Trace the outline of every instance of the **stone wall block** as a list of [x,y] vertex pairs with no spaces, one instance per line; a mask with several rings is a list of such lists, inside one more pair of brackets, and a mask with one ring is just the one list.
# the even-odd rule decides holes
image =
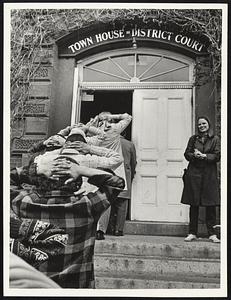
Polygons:
[[24,153],[22,154],[21,165],[24,166],[28,165],[31,158],[31,154]]
[[21,155],[19,156],[15,156],[11,155],[10,160],[10,166],[11,170],[13,168],[22,166],[22,159]]
[[27,117],[26,119],[25,130],[25,134],[28,135],[47,135],[48,129],[48,118],[44,117]]
[[48,65],[53,65],[54,60],[53,55],[53,48],[41,48],[37,50],[35,56],[34,63],[40,63]]
[[44,98],[49,99],[51,96],[51,85],[50,83],[42,82],[31,82],[30,90],[29,92],[30,98]]
[[11,129],[11,138],[20,137],[24,134],[25,128],[25,119],[16,119]]

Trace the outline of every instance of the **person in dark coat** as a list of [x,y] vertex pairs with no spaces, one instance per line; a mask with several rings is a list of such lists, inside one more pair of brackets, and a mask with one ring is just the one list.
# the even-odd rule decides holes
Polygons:
[[130,141],[126,139],[125,138],[125,131],[120,137],[121,144],[123,157],[124,159],[124,165],[127,185],[127,189],[126,189],[119,194],[116,202],[115,200],[112,206],[112,209],[116,216],[115,219],[115,230],[114,235],[117,236],[123,236],[123,231],[126,219],[127,214],[128,202],[130,198],[131,200],[131,191],[132,181],[135,175],[135,170],[137,162],[136,159],[136,150],[134,144]]
[[190,205],[189,220],[189,233],[185,240],[186,241],[191,241],[196,239],[198,228],[198,223],[199,207],[202,206],[206,207],[206,222],[209,238],[212,242],[220,243],[220,242],[215,233],[214,227],[216,222],[216,208],[219,204],[219,188],[217,176],[217,163],[220,159],[220,153],[219,140],[218,136],[214,136],[212,132],[209,119],[203,116],[198,118],[197,124],[198,126],[198,134],[194,135],[189,139],[187,147],[184,154],[185,158],[189,161],[189,164],[184,179],[184,186],[181,203]]

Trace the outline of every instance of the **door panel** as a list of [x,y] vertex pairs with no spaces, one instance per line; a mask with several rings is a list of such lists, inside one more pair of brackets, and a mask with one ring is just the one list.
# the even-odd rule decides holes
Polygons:
[[181,222],[186,222],[188,219],[188,207],[180,204],[181,195],[183,186],[182,179],[182,170],[187,164],[183,155],[188,139],[191,134],[191,89],[174,89],[158,90],[154,90],[135,90],[133,96],[133,140],[135,144],[137,152],[137,164],[136,175],[133,184],[131,210],[133,220],[154,221]]

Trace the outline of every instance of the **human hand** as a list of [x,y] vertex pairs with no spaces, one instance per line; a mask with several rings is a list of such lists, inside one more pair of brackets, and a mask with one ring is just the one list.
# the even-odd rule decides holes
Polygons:
[[90,121],[86,124],[88,127],[92,126],[97,127],[98,125],[99,120],[99,116],[97,114],[95,117],[90,119]]
[[63,136],[67,136],[70,132],[71,128],[71,126],[67,126],[66,128],[60,130],[58,133],[59,134]]
[[206,154],[204,154],[197,149],[195,149],[194,152],[194,156],[199,159],[202,159],[206,158]]
[[57,157],[57,153],[52,153],[52,151],[50,152],[48,152],[47,155],[40,155],[35,158],[35,163],[36,161],[37,166],[36,170],[38,175],[44,175],[49,178],[52,174],[52,171],[51,171],[53,167],[54,161]]
[[90,145],[87,144],[83,142],[79,141],[74,141],[76,142],[66,142],[65,147],[65,148],[70,149],[74,149],[84,154],[86,154],[90,153]]
[[78,177],[82,175],[81,170],[82,166],[81,168],[78,164],[71,162],[65,158],[63,157],[62,157],[55,159],[53,162],[53,166],[51,170],[53,179],[59,179],[60,177],[64,177],[68,176],[70,178],[65,181],[65,184],[67,184],[78,178]]
[[207,155],[202,153],[201,154],[199,157],[199,159],[206,159]]
[[77,128],[82,130],[83,132],[84,130],[84,134],[88,129],[88,126],[82,123],[77,123],[79,124],[75,124],[71,127],[73,128]]
[[65,142],[65,138],[59,135],[53,135],[43,142],[43,143],[47,148],[51,147],[58,146],[62,147],[63,146]]

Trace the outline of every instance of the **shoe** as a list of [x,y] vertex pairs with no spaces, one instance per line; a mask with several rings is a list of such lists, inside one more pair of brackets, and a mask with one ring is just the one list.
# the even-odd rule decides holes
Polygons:
[[99,229],[96,233],[96,240],[104,240],[105,239],[104,234],[104,232],[100,230]]
[[210,240],[214,243],[220,243],[220,241],[217,237],[216,235],[212,235],[209,237],[209,241]]
[[123,231],[115,231],[114,235],[117,236],[123,236]]
[[184,240],[184,241],[189,242],[190,242],[197,239],[196,235],[192,234],[189,234]]

